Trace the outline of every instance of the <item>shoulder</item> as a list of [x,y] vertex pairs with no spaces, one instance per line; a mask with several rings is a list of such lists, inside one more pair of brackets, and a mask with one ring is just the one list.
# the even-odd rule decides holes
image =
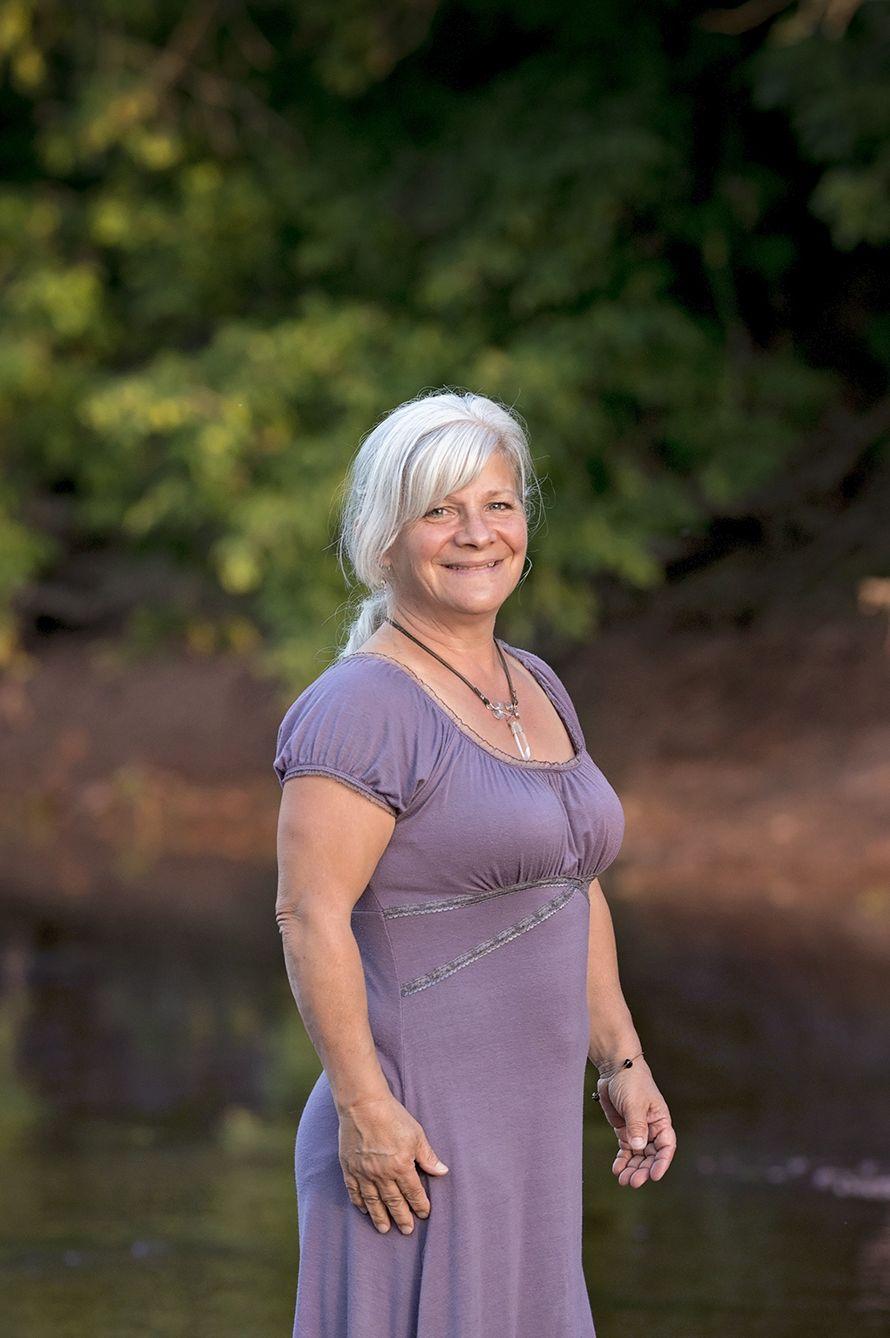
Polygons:
[[384,801],[393,812],[401,813],[431,770],[441,749],[441,723],[428,698],[398,666],[381,658],[358,656],[335,661],[310,683],[288,707],[278,728],[274,766],[281,784],[292,776],[319,772],[352,779]]
[[278,731],[278,746],[298,727],[318,734],[339,735],[348,733],[373,742],[385,733],[391,746],[397,737],[408,732],[418,734],[421,719],[429,714],[429,702],[422,693],[418,693],[409,675],[384,657],[357,655],[334,661],[303,689],[286,709]]
[[282,728],[307,711],[322,712],[347,715],[351,712],[382,717],[392,708],[398,707],[401,712],[410,707],[420,711],[423,707],[423,696],[414,692],[410,675],[386,657],[368,654],[355,654],[333,662],[302,690],[289,707],[282,722]]

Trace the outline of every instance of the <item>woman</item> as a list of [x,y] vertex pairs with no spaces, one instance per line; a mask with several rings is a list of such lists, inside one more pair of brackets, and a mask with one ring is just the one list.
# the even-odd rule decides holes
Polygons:
[[366,437],[350,471],[340,549],[370,591],[339,655],[286,711],[279,733],[275,768],[282,786],[277,914],[294,998],[323,1066],[298,1123],[295,1157],[300,1249],[294,1335],[309,1338],[584,1338],[595,1333],[582,1267],[582,1116],[588,1056],[599,1070],[597,1097],[619,1140],[613,1171],[620,1185],[635,1188],[664,1176],[677,1145],[666,1103],[653,1080],[619,983],[612,922],[597,878],[617,856],[625,824],[619,799],[588,753],[576,711],[560,679],[544,659],[495,637],[496,614],[522,578],[534,481],[527,441],[519,421],[499,404],[474,394],[434,393],[400,405]]

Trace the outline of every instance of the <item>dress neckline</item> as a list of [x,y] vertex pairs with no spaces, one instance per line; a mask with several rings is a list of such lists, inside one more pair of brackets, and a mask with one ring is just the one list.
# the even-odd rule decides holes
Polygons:
[[584,743],[563,711],[550,686],[525,657],[522,651],[501,640],[499,646],[526,667],[546,694],[564,727],[575,751],[573,757],[562,761],[552,761],[536,759],[525,759],[515,756],[493,744],[459,716],[411,667],[380,651],[356,651],[342,657],[342,661],[359,658],[373,658],[386,661],[405,674],[445,713],[459,731],[486,751],[508,764],[524,769],[569,770],[580,764],[585,752]]

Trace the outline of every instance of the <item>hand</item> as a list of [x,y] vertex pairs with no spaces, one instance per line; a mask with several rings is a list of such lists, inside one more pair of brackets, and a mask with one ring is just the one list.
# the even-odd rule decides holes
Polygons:
[[429,1216],[430,1204],[415,1163],[426,1173],[445,1174],[449,1170],[432,1149],[421,1126],[396,1098],[391,1095],[357,1102],[339,1114],[339,1159],[350,1201],[371,1218],[378,1231],[385,1232],[391,1227],[389,1213],[404,1234],[411,1234],[414,1225],[411,1209],[421,1218]]
[[619,1149],[611,1168],[621,1185],[637,1189],[649,1180],[658,1181],[663,1177],[671,1163],[677,1144],[668,1106],[655,1083],[648,1065],[643,1058],[637,1058],[631,1068],[618,1069],[609,1079],[600,1078],[596,1085],[603,1111],[618,1135]]

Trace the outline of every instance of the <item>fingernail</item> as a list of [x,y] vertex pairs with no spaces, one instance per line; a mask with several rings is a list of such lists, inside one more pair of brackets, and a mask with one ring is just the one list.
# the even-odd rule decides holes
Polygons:
[[631,1147],[642,1150],[645,1147],[646,1143],[645,1139],[641,1137],[636,1137],[631,1140]]
[[436,1169],[442,1171],[446,1171],[449,1169],[442,1161],[437,1161]]

